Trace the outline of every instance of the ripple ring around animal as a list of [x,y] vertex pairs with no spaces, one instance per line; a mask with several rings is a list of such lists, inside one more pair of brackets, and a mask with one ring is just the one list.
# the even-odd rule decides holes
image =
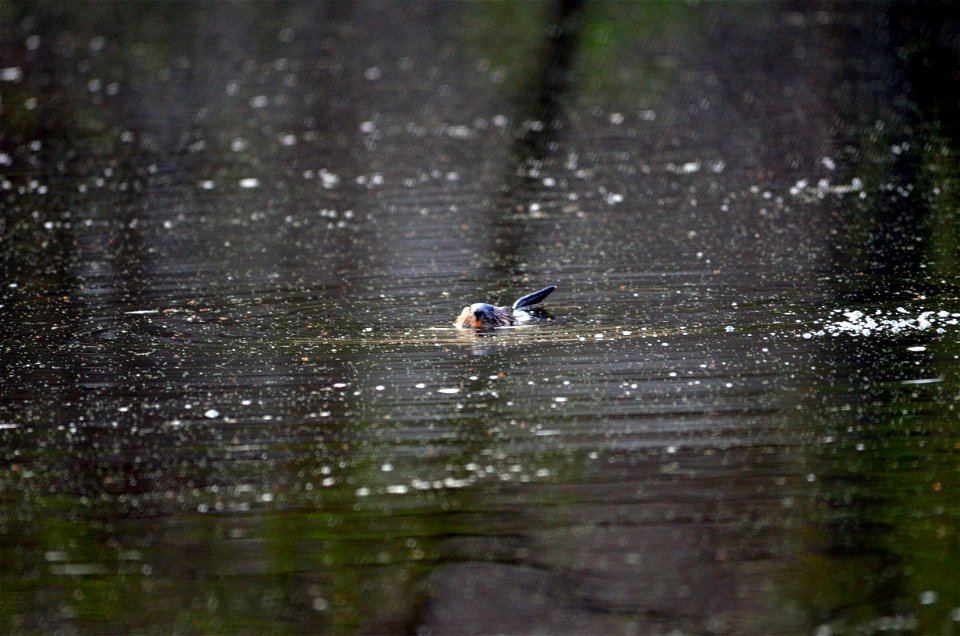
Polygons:
[[540,290],[523,296],[516,300],[511,307],[503,306],[499,307],[486,303],[477,303],[464,307],[460,314],[453,323],[456,327],[465,329],[490,330],[500,327],[514,326],[521,322],[529,321],[535,317],[532,313],[525,309],[541,302],[555,290],[556,286],[551,285]]

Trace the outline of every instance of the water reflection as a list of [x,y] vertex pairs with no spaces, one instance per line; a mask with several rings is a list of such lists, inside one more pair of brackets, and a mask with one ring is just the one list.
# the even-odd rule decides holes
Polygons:
[[[100,631],[460,633],[950,633],[960,620],[957,479],[957,179],[949,35],[955,21],[938,6],[923,15],[894,4],[859,6],[466,3],[362,4],[0,5],[2,116],[0,131],[3,387],[0,391],[2,627],[11,633]],[[505,299],[555,281],[548,321],[480,336],[448,326],[466,301]]]

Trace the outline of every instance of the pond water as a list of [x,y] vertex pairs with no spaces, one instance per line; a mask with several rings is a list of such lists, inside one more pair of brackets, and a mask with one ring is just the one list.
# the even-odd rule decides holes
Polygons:
[[[0,626],[4,633],[815,634],[955,634],[960,627],[960,116],[960,23],[949,5],[737,3],[18,3],[0,4]],[[557,285],[540,322],[481,335],[451,327],[462,306],[476,302],[503,304],[550,283]]]

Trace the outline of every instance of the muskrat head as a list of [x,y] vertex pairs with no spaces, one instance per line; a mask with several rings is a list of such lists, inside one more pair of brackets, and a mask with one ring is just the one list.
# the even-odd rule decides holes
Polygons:
[[511,311],[505,308],[498,308],[486,303],[477,303],[463,308],[460,314],[455,321],[453,325],[462,328],[491,329],[500,326],[515,324]]

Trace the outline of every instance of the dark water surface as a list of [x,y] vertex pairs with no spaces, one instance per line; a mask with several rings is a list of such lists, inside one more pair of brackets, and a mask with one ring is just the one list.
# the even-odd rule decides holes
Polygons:
[[[960,25],[950,4],[622,3],[3,3],[0,8],[0,624],[3,633],[814,634],[956,634],[960,626]],[[448,327],[463,305],[483,301],[503,303],[549,283],[559,288],[544,306],[552,320],[482,336]]]

